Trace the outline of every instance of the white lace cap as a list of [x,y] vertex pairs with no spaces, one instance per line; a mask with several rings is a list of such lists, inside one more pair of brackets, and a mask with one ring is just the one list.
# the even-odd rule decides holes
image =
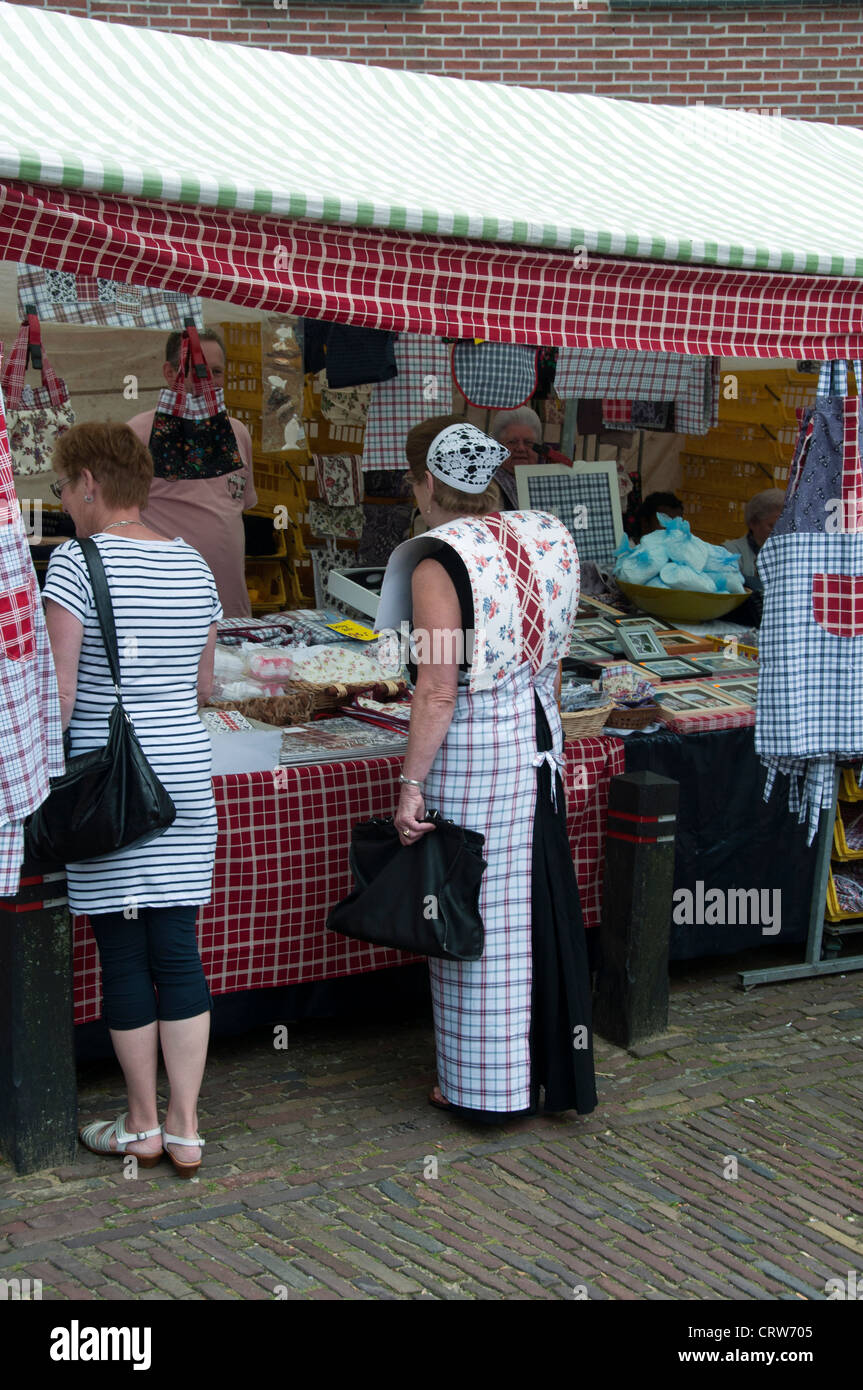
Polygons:
[[426,464],[429,472],[458,491],[475,494],[484,492],[497,469],[511,452],[469,422],[449,425],[434,438],[427,453]]

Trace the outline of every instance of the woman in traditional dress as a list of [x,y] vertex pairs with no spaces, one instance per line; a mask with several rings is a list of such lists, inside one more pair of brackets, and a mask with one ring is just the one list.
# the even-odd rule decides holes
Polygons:
[[543,1086],[545,1110],[589,1112],[596,1106],[586,943],[566,825],[562,767],[563,743],[555,692],[558,659],[566,653],[578,600],[579,572],[575,543],[561,521],[540,512],[500,512],[500,494],[491,479],[507,453],[500,444],[457,417],[436,417],[410,431],[405,447],[417,504],[432,530],[397,547],[386,570],[377,627],[397,630],[410,621],[418,669],[396,826],[406,845],[434,829],[423,820],[428,807],[485,836],[486,868],[479,905],[485,928],[485,952],[476,962],[430,961],[438,1071],[430,1103],[489,1123],[536,1111]]

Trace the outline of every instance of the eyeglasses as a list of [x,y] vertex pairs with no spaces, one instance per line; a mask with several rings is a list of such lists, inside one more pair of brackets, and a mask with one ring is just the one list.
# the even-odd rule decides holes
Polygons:
[[72,481],[69,477],[56,480],[50,484],[50,490],[52,494],[58,501],[62,501],[62,492],[64,487]]

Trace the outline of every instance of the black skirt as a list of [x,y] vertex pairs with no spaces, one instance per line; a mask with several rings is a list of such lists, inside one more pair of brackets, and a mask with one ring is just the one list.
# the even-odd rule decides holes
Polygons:
[[[462,1107],[452,1107],[469,1119],[486,1124],[502,1123],[518,1115],[533,1114],[539,1109],[540,1087],[544,1088],[544,1108],[547,1113],[574,1110],[581,1115],[591,1113],[597,1105],[593,1053],[590,972],[580,898],[566,827],[565,792],[560,774],[556,772],[556,808],[551,797],[551,767],[544,762],[537,771],[537,799],[533,831],[532,870],[532,998],[530,1039],[531,1079],[531,1108],[516,1112],[484,1111]],[[548,722],[540,701],[536,696],[537,751],[552,750],[553,743]]]

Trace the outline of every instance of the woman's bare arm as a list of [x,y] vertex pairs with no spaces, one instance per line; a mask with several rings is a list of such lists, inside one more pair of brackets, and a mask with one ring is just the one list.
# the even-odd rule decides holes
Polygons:
[[[440,563],[430,558],[419,562],[412,575],[413,630],[418,656],[416,687],[412,703],[408,746],[403,767],[404,776],[420,782],[425,779],[448,731],[457,698],[459,658],[458,644],[447,639],[446,635],[460,630],[462,625],[460,605],[453,582]],[[421,820],[425,813],[425,803],[421,788],[402,785],[395,825],[400,830],[409,830],[413,839],[433,828]]]
[[79,663],[84,630],[81,621],[67,609],[52,599],[45,599],[45,618],[58,685],[63,731],[67,728],[70,722],[76,698]]
[[214,655],[218,628],[215,622],[210,625],[206,644],[199,662],[197,681],[197,695],[199,707],[205,705],[211,696],[214,682]]

